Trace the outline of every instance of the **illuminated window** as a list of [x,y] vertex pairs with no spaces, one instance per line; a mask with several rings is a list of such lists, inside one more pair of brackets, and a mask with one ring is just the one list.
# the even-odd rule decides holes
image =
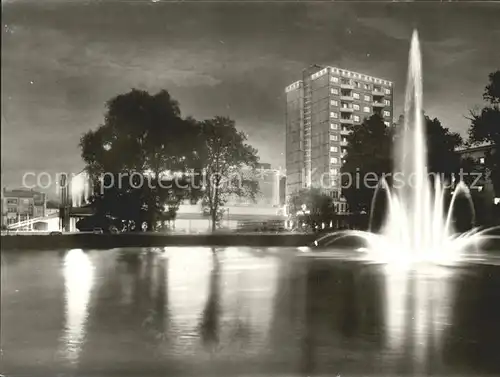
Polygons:
[[330,140],[333,141],[338,141],[338,136],[336,135],[330,135]]
[[386,100],[388,99],[384,100],[385,105],[390,106],[391,102],[390,104],[390,100]]
[[391,94],[391,90],[387,88],[385,90],[385,94]]
[[390,125],[390,123],[386,121],[384,123],[388,128]]
[[366,90],[370,90],[370,85],[368,84],[364,84],[364,89]]
[[483,157],[482,156],[479,160],[480,164],[484,164],[485,162],[485,158]]
[[384,116],[389,117],[391,115],[389,111],[384,111]]
[[359,122],[360,121],[360,117],[356,115],[354,115],[354,120],[355,122]]
[[338,118],[338,113],[334,112],[330,112],[330,117],[333,118]]
[[359,93],[353,93],[353,98],[357,99],[361,98],[360,97]]
[[353,107],[354,110],[360,110],[360,106],[358,104],[354,104]]
[[332,168],[334,169],[330,169],[330,174],[333,175],[338,175],[338,169],[336,168]]
[[331,146],[330,148],[330,152],[338,152],[338,147],[334,146]]
[[339,81],[338,77],[331,77],[331,82],[333,82],[338,83]]
[[332,123],[331,122],[330,127],[332,130],[337,130],[338,128],[338,124],[334,123]]
[[364,97],[364,101],[370,102],[371,100],[370,96],[366,95]]
[[331,100],[330,103],[332,106],[338,106],[338,101],[336,100]]
[[339,94],[339,90],[336,88],[331,88],[331,94],[339,95],[337,94]]
[[366,106],[363,108],[363,110],[365,113],[369,113],[370,112],[370,108]]
[[338,158],[334,157],[332,157],[331,159],[330,157],[330,162],[333,164],[337,164],[338,162]]

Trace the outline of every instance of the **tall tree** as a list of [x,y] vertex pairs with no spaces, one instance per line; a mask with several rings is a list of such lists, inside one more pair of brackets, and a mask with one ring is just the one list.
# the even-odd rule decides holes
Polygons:
[[220,219],[223,208],[232,195],[243,197],[247,197],[253,200],[258,192],[258,184],[253,173],[258,161],[257,150],[247,143],[247,136],[242,132],[237,130],[234,121],[226,117],[218,116],[201,122],[200,132],[197,138],[198,152],[200,165],[203,176],[204,189],[203,194],[203,204],[207,209],[212,221],[212,230],[214,231]]
[[500,195],[500,101],[500,70],[489,74],[489,82],[485,88],[483,95],[486,104],[480,112],[471,111],[471,125],[469,129],[469,141],[472,145],[486,142],[493,144],[494,148],[485,156],[485,166],[490,171],[491,177],[496,193]]
[[[164,177],[164,172],[187,171],[189,162],[195,153],[190,142],[190,135],[195,131],[189,122],[183,121],[180,116],[179,104],[164,90],[152,95],[145,91],[133,89],[128,93],[116,96],[107,102],[104,123],[98,129],[89,131],[82,136],[80,143],[82,157],[86,164],[86,169],[96,181],[103,176],[112,177],[113,187],[100,183],[101,190],[96,195],[93,202],[97,210],[118,217],[128,217],[123,220],[146,221],[150,230],[154,227],[157,219],[164,210],[165,204],[170,203],[175,208],[186,193],[174,185],[165,184],[165,180],[172,182],[172,176]],[[127,205],[127,214],[123,213],[124,201]]]
[[376,114],[364,120],[361,124],[355,125],[351,128],[352,132],[347,137],[347,154],[345,157],[345,161],[342,166],[342,193],[349,205],[351,211],[356,212],[369,212],[371,203],[374,193],[375,178],[379,178],[384,174],[391,173],[393,164],[392,159],[393,133],[392,128],[385,125],[383,119]]
[[461,158],[456,149],[464,143],[461,137],[458,133],[451,132],[448,128],[444,127],[437,118],[432,119],[428,116],[424,116],[427,146],[427,157],[428,171],[434,173],[438,173],[446,179],[449,180],[453,174],[457,174],[459,172],[461,164]]

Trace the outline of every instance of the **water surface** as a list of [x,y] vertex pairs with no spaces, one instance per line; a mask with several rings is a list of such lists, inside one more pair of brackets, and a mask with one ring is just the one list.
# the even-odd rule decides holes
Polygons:
[[331,253],[308,256],[293,249],[240,248],[169,248],[163,249],[63,250],[42,252],[2,251],[2,374],[12,376],[255,376],[273,376],[446,375],[500,375],[500,267],[485,264],[406,273],[341,257],[333,258]]

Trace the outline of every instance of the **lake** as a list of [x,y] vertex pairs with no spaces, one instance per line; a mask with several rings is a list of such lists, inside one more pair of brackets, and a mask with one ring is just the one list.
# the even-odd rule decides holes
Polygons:
[[443,376],[500,375],[500,267],[493,263],[470,263],[451,268],[436,267],[410,271],[392,270],[383,265],[369,264],[352,258],[349,252],[319,252],[312,255],[293,248],[249,248],[170,247],[149,249],[131,248],[104,250],[2,251],[2,350],[2,374],[10,376],[361,376],[438,375]]

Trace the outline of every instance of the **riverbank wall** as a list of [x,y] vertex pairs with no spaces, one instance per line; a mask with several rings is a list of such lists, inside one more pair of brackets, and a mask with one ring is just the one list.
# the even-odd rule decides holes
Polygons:
[[208,234],[186,235],[172,235],[144,233],[118,234],[77,234],[47,235],[34,234],[18,235],[5,235],[1,237],[1,250],[12,250],[16,249],[27,250],[46,250],[67,248],[94,249],[107,249],[129,247],[156,247],[179,246],[209,246],[218,247],[241,246],[264,247],[295,247],[306,246],[312,243],[318,236],[311,234]]

